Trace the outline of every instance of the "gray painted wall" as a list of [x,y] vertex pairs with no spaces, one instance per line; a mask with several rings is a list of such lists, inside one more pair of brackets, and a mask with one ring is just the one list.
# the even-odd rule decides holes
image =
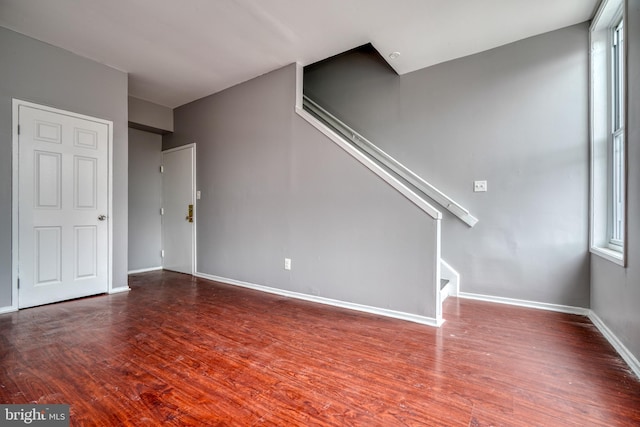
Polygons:
[[125,286],[127,282],[127,160],[128,156],[127,117],[127,74],[0,27],[0,118],[0,307],[11,306],[11,229],[12,135],[12,97],[113,121],[114,125],[113,152],[113,233],[114,237],[113,276],[114,287]]
[[[399,77],[384,63],[370,55],[348,54],[305,69],[305,92],[359,132],[464,206],[480,220],[472,230],[447,212],[443,220],[442,255],[462,276],[462,291],[495,296],[582,307],[589,307],[588,200],[588,26],[582,24],[521,41],[485,52],[421,70]],[[473,193],[473,180],[488,180],[488,193]]]
[[[292,65],[175,109],[175,134],[163,136],[163,148],[167,149],[195,141],[197,145],[197,186],[203,197],[198,203],[198,268],[200,272],[276,288],[426,316],[435,317],[434,288],[428,284],[434,268],[427,262],[435,252],[435,223],[425,214],[294,113],[295,93],[295,66]],[[284,257],[292,258],[292,271],[284,271]]]
[[627,122],[628,150],[628,189],[627,232],[628,248],[627,257],[628,261],[626,269],[610,262],[596,255],[592,255],[592,301],[592,309],[632,353],[640,360],[640,190],[640,0],[627,0],[627,20],[625,24],[625,38],[628,48],[628,118]]
[[161,247],[161,222],[160,209],[162,205],[162,181],[159,169],[162,161],[162,135],[129,128],[129,190],[128,201],[129,205],[128,267],[129,271],[161,267],[163,262],[160,256]]
[[139,125],[157,130],[157,133],[172,132],[174,128],[173,121],[173,109],[144,100],[129,96],[128,99],[128,119],[130,124]]

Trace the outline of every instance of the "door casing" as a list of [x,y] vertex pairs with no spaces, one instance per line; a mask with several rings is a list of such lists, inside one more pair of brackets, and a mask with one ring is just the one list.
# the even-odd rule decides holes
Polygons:
[[107,215],[109,219],[107,226],[107,292],[111,293],[113,289],[112,271],[113,251],[112,245],[113,239],[112,193],[113,171],[113,122],[111,121],[56,108],[13,98],[12,113],[12,274],[11,311],[18,311],[19,249],[19,209],[19,181],[20,177],[19,162],[19,135],[18,131],[19,119],[19,106],[25,106],[35,108],[54,113],[69,115],[81,119],[96,121],[104,124],[108,127],[107,147]]

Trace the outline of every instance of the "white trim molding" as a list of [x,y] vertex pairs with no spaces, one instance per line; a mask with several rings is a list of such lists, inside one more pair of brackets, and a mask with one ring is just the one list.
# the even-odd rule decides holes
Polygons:
[[613,347],[637,377],[640,378],[640,363],[638,360],[596,314],[590,309],[570,306],[536,302],[509,298],[497,297],[472,293],[460,292],[458,297],[468,299],[503,304],[536,309],[586,316]]
[[418,194],[400,181],[375,162],[360,151],[350,144],[342,137],[304,109],[303,108],[302,81],[303,69],[300,64],[296,64],[296,74],[297,78],[296,87],[296,99],[295,112],[302,118],[326,136],[355,159],[382,179],[435,220],[442,219],[442,213],[424,199]]
[[296,113],[301,117],[326,136],[337,145],[352,156],[355,159],[373,172],[426,213],[432,218],[437,220],[442,218],[441,212],[434,207],[416,193],[393,176],[376,163],[348,143],[340,136],[309,113],[301,108],[296,107]]
[[109,289],[108,294],[115,294],[120,293],[127,292],[131,290],[129,286],[123,286],[121,287],[113,288]]
[[461,298],[496,303],[516,306],[537,309],[564,313],[588,316],[591,310],[585,308],[554,304],[517,299],[500,297],[463,292],[459,292],[458,297]]
[[19,109],[20,101],[14,98],[12,101],[12,216],[11,220],[12,228],[12,270],[11,293],[11,309],[17,311],[18,305],[19,292],[18,288],[19,266],[19,261],[18,257],[19,247],[18,243],[19,241],[19,211],[18,207],[19,201],[19,171],[18,167],[19,163],[19,135],[18,131],[19,119]]
[[364,305],[306,294],[274,288],[266,286],[236,280],[198,272],[195,275],[196,277],[230,285],[246,288],[296,299],[337,307],[403,320],[430,326],[440,327],[444,322],[444,320],[403,312]]
[[158,267],[145,268],[141,269],[131,270],[128,271],[128,275],[142,273],[156,271],[162,270],[164,268],[161,266],[156,266]]
[[0,307],[0,315],[3,314],[14,312],[18,312],[18,308],[13,306],[7,306],[5,307]]
[[[315,102],[309,98],[303,95],[304,111],[312,112],[314,117],[318,117],[322,119],[321,124],[327,123],[330,124],[330,129],[335,130],[341,135],[344,140],[348,140],[350,145],[357,147],[359,151],[366,153],[367,156],[372,158],[387,168],[444,208],[464,222],[471,228],[479,221],[466,209],[394,158],[340,120]],[[311,123],[316,127],[321,130],[315,123]]]
[[588,317],[594,325],[602,334],[614,348],[638,378],[640,378],[640,363],[637,359],[597,315],[596,313],[590,310]]
[[590,248],[590,253],[597,255],[605,259],[623,267],[625,266],[625,262],[624,257],[622,252],[616,251],[603,247],[592,245]]

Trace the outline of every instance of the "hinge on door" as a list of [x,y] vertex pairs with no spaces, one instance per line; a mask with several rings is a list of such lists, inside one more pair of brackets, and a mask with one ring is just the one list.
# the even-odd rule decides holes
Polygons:
[[20,126],[18,123],[17,130],[18,135],[20,135],[20,129],[21,131]]
[[20,289],[20,280],[18,277],[17,282],[17,288]]
[[164,252],[166,251],[162,250],[161,251],[161,256],[163,259],[165,255]]
[[162,164],[160,167],[160,173],[163,173],[164,171],[164,167]]

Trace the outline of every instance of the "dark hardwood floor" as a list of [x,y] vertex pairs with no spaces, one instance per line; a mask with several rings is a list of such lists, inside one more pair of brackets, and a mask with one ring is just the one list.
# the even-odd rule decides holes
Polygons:
[[172,273],[155,272],[130,276],[132,292],[72,301],[0,315],[0,403],[70,403],[72,425],[143,425],[323,426],[327,425],[390,426],[640,426],[640,383],[594,326],[585,317],[451,298],[445,302],[445,325],[440,329],[252,291]]

